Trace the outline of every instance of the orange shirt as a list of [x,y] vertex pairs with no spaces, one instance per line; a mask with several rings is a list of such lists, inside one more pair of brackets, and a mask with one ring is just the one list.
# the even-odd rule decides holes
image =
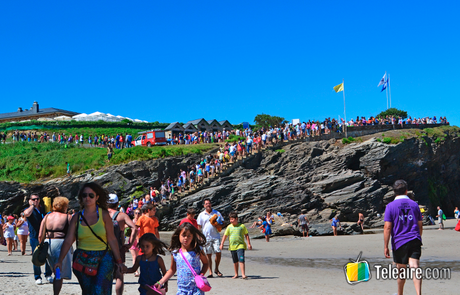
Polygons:
[[139,228],[139,239],[145,233],[151,233],[155,234],[155,229],[160,226],[159,225],[158,219],[154,216],[153,217],[149,217],[145,215],[142,215],[138,220],[136,224]]

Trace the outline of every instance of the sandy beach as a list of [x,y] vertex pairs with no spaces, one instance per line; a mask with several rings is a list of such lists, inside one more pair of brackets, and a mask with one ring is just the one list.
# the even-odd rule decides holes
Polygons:
[[[376,280],[374,265],[378,263],[385,265],[391,264],[392,260],[383,258],[383,233],[350,236],[301,238],[290,236],[274,238],[268,243],[263,240],[252,240],[254,250],[246,252],[246,270],[249,280],[233,279],[233,267],[229,251],[224,249],[220,269],[224,275],[223,279],[216,277],[209,279],[213,288],[208,294],[317,294],[396,294],[396,280]],[[438,231],[436,226],[426,226],[423,235],[423,244],[421,261],[422,267],[449,267],[451,271],[451,280],[424,280],[422,286],[423,294],[457,294],[460,275],[460,253],[457,248],[460,241],[460,233],[450,229]],[[14,252],[12,256],[7,256],[6,247],[0,247],[0,294],[10,295],[15,294],[52,294],[52,284],[37,286],[34,281],[30,255],[21,256],[20,252]],[[371,266],[372,278],[367,282],[363,282],[356,285],[349,285],[346,280],[343,268],[350,258],[356,259],[360,251],[363,251],[362,259],[367,260]],[[61,294],[81,294],[77,279],[73,276],[72,280],[64,282]],[[125,276],[125,294],[138,294],[137,278],[130,274]],[[406,281],[406,294],[414,294],[413,281]],[[173,276],[168,294],[176,294],[176,282]],[[456,225],[456,220],[448,220],[445,227],[452,228]],[[171,233],[161,232],[162,240],[168,241]],[[132,260],[128,253],[126,266],[132,266]],[[168,269],[170,265],[170,255],[164,257]],[[113,285],[113,294],[115,294],[115,285]],[[26,252],[30,253],[30,246]]]

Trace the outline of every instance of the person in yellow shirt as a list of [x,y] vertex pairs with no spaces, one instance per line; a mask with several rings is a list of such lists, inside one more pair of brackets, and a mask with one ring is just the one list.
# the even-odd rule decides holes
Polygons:
[[[238,223],[238,216],[236,212],[231,212],[229,215],[230,222],[231,224],[227,227],[221,242],[220,248],[222,251],[225,240],[229,237],[229,249],[231,252],[234,265],[235,276],[231,277],[234,279],[238,278],[238,263],[241,270],[243,279],[247,279],[245,272],[245,250],[247,249],[252,250],[252,246],[250,240],[247,229],[244,224]],[[247,246],[244,240],[245,237],[247,241]]]

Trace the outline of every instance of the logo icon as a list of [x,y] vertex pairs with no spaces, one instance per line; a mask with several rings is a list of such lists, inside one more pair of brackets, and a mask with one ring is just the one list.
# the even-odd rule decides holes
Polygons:
[[345,265],[344,266],[344,271],[347,282],[352,285],[355,284],[362,282],[366,282],[370,280],[371,276],[370,267],[368,262],[364,260],[361,260],[362,252],[361,250],[356,260],[354,260],[350,258],[350,262]]

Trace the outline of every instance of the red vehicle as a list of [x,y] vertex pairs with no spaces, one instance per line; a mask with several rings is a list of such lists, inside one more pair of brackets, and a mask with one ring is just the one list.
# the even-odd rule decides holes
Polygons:
[[135,146],[145,146],[149,147],[157,145],[166,145],[167,141],[165,136],[165,132],[160,130],[152,130],[148,131],[138,132],[139,136],[131,143]]

